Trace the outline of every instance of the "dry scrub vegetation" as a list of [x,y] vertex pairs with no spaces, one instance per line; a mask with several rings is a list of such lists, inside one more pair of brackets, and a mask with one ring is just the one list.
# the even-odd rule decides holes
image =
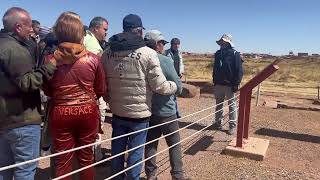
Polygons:
[[[316,87],[320,84],[320,58],[310,58],[304,58],[284,59],[278,64],[280,68],[277,72],[267,79],[263,84],[263,90],[268,91],[282,92],[283,91],[297,93],[301,93],[307,95],[316,95],[317,91]],[[194,57],[190,56],[185,58],[185,71],[186,79],[198,79],[212,81],[212,70],[213,58],[205,57]],[[244,66],[244,78],[243,83],[246,82],[257,74],[268,65],[276,59],[244,59],[243,68]]]

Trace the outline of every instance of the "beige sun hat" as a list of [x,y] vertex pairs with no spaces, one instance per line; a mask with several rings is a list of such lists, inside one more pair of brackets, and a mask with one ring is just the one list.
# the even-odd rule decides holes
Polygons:
[[229,43],[231,47],[234,47],[234,45],[232,41],[232,35],[230,34],[223,34],[221,38],[217,41],[215,42],[219,45],[221,45],[221,41],[223,41]]

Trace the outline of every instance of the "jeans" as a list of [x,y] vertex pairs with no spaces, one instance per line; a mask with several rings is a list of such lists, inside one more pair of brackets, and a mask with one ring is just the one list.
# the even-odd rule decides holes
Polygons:
[[[1,132],[0,137],[0,167],[2,167],[34,159],[39,157],[40,141],[40,125],[27,125],[25,126],[16,128],[8,130]],[[14,176],[14,180],[33,180],[35,175],[38,162],[35,162],[27,164],[21,166],[0,172],[0,180],[12,180]]]
[[[171,169],[171,176],[177,179],[184,177],[183,176],[182,164],[181,145],[179,144],[169,149],[169,153]],[[147,142],[151,141],[158,138],[163,134],[164,135],[169,134],[179,129],[178,121],[174,121],[174,122],[167,124],[148,130],[147,138]],[[145,171],[148,176],[156,176],[157,171],[156,156],[146,161],[145,166]],[[177,119],[176,115],[168,117],[162,117],[152,116],[150,122],[150,127],[166,122]],[[150,157],[157,153],[158,143],[160,141],[156,141],[145,146],[145,159]],[[179,142],[180,140],[180,136],[179,132],[177,132],[164,138],[166,141],[169,147]]]
[[[112,141],[112,146],[111,150],[112,152],[112,156],[121,153],[125,151],[136,147],[146,142],[147,131],[141,131],[143,132],[136,133],[129,136],[124,137]],[[147,128],[149,123],[147,122],[138,122],[123,120],[122,119],[113,117],[112,124],[113,131],[112,134],[112,138],[115,137],[132,132]],[[142,167],[142,164],[139,164],[126,172],[126,178],[124,174],[119,175],[113,179],[123,180],[124,178],[132,180],[139,180]],[[143,156],[144,146],[129,152],[127,162],[127,167],[129,167],[141,161],[142,161]],[[122,155],[112,159],[111,163],[112,169],[112,174],[115,174],[123,170],[124,170],[124,165],[125,159],[124,155]]]
[[229,109],[229,127],[231,128],[235,128],[237,124],[237,109],[236,111],[237,106],[236,101],[235,94],[236,93],[232,92],[231,87],[222,85],[215,85],[214,88],[214,93],[216,101],[216,104],[220,104],[216,106],[215,122],[219,124],[220,123],[221,125],[223,118],[223,110],[221,110],[223,107],[223,103],[220,102],[222,102],[226,99],[227,99],[234,98],[228,101]]

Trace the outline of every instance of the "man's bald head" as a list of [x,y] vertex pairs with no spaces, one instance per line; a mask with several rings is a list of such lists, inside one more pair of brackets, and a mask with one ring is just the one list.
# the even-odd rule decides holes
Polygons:
[[2,19],[4,28],[9,31],[12,31],[14,28],[16,23],[22,23],[20,22],[26,19],[26,18],[30,18],[30,17],[29,13],[25,10],[21,8],[17,7],[11,7],[13,8],[8,9],[5,13]]
[[10,32],[16,33],[19,37],[23,39],[27,39],[32,31],[31,24],[31,17],[29,13],[25,10],[21,8],[17,7],[12,7],[6,11],[2,19],[3,23],[4,29]]

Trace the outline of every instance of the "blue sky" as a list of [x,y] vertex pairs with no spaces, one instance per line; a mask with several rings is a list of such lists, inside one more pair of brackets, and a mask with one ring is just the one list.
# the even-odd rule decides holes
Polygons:
[[157,29],[163,32],[168,41],[173,37],[177,37],[181,39],[181,49],[185,51],[196,52],[214,52],[219,48],[215,42],[225,31],[232,34],[236,45],[236,49],[241,52],[253,52],[277,54],[287,54],[291,49],[295,53],[299,52],[320,53],[320,0],[230,0],[226,1],[206,0],[189,1],[175,0],[161,0],[157,1],[151,0],[85,0],[57,0],[53,1],[45,0],[19,0],[1,0],[0,5],[1,17],[8,8],[15,6],[21,7],[29,11],[33,19],[39,20],[43,26],[52,26],[59,15],[65,11],[73,11],[79,14],[85,24],[89,24],[90,20],[95,16],[102,16],[108,19],[110,24],[108,35],[109,37],[114,34],[122,31],[122,20],[124,16],[130,13],[139,14],[146,29]]

